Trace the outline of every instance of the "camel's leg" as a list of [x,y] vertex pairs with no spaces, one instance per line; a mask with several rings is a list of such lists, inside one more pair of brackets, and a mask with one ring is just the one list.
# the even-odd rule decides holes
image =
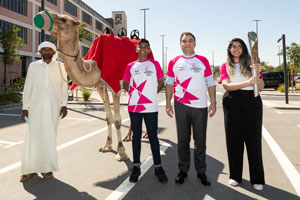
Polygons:
[[148,135],[147,128],[143,137],[144,138],[149,138]]
[[131,124],[128,130],[127,134],[123,139],[124,142],[128,142],[132,140],[131,136],[132,138],[132,133]]
[[120,111],[120,93],[116,93],[112,92],[113,97],[114,111],[114,123],[117,133],[118,145],[117,150],[118,154],[116,155],[116,159],[119,161],[123,161],[128,159],[128,155],[126,154],[125,149],[122,142],[121,133],[121,124],[122,126]]
[[101,97],[103,101],[104,106],[106,114],[106,118],[108,129],[108,134],[105,145],[100,148],[99,151],[102,152],[107,152],[112,150],[112,126],[113,118],[111,110],[110,105],[109,97],[107,92],[107,88],[102,81],[101,83],[96,86],[97,90]]
[[[127,134],[123,139],[124,142],[128,142],[132,140],[132,133],[131,124],[128,130],[128,133]],[[144,138],[148,138],[148,133],[146,128],[146,131],[143,137]]]

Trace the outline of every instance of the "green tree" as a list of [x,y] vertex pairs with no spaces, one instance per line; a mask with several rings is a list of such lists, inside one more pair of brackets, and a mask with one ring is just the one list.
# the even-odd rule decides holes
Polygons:
[[292,43],[291,44],[291,45],[286,47],[287,53],[287,58],[290,66],[289,66],[291,70],[298,72],[300,72],[300,45],[294,42]]
[[88,39],[92,38],[92,33],[88,31],[85,29],[87,26],[86,24],[80,24],[77,28],[79,32],[79,40],[82,41],[83,39],[90,40]]
[[23,39],[19,37],[17,35],[20,30],[20,28],[19,28],[14,25],[12,26],[11,26],[9,30],[6,30],[2,29],[2,31],[0,33],[0,43],[2,44],[3,52],[0,52],[2,62],[4,63],[4,78],[3,83],[5,86],[7,82],[6,75],[6,69],[7,65],[12,65],[14,61],[18,61],[20,59],[20,55],[16,54],[18,53],[18,49],[22,47],[23,45]]
[[262,67],[262,71],[265,72],[274,72],[276,69],[274,66],[268,65],[268,62],[262,61],[260,63]]

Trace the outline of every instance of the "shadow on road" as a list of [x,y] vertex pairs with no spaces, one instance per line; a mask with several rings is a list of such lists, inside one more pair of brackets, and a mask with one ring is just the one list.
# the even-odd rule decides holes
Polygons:
[[116,177],[104,181],[100,181],[96,183],[94,183],[94,186],[105,188],[110,190],[114,190],[121,184],[125,181],[125,179],[129,177],[130,173],[130,171],[133,165],[131,160],[129,158],[128,160],[123,162],[127,165],[127,170],[124,171]]
[[[299,199],[299,197],[291,193],[266,184],[263,191],[258,191],[254,190],[251,184],[248,180],[244,180],[237,188],[233,187],[219,182],[219,176],[230,176],[224,172],[224,163],[208,155],[206,156],[207,166],[207,174],[212,183],[211,187],[203,186],[198,178],[193,166],[193,150],[191,147],[191,166],[185,183],[181,185],[176,185],[174,182],[176,176],[178,172],[177,161],[178,163],[177,154],[177,144],[167,139],[160,139],[160,143],[166,142],[171,145],[162,156],[162,164],[169,179],[168,184],[160,184],[154,174],[154,167],[151,167],[149,171],[145,173],[145,175],[139,179],[138,183],[128,193],[123,199],[126,200],[140,200],[142,195],[142,200],[151,200],[155,199],[160,200],[170,199],[174,200],[191,199],[203,199],[209,197],[213,199],[237,199],[250,200],[257,199],[257,196],[267,199],[278,200],[286,199],[293,200]],[[132,162],[126,162],[128,171],[113,179],[96,183],[95,185],[101,187],[106,188],[111,190],[115,190],[130,174],[129,170],[132,166]],[[240,192],[238,188],[243,188],[244,192]],[[251,192],[251,196],[246,194]],[[252,197],[256,195],[256,198]]]
[[24,189],[28,192],[35,196],[37,200],[55,200],[53,199],[60,200],[96,200],[96,198],[92,197],[92,196],[85,192],[80,192],[70,185],[59,180],[55,178],[49,180],[45,180],[40,177],[36,176],[34,176],[30,181],[23,183]]

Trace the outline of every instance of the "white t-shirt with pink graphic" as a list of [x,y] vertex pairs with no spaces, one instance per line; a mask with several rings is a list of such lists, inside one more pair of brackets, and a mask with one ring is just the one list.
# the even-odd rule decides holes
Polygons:
[[[220,68],[220,77],[219,81],[220,83],[225,79],[230,79],[230,82],[233,83],[237,83],[244,82],[249,80],[249,77],[245,76],[242,74],[241,73],[240,67],[240,63],[234,63],[234,71],[233,75],[230,76],[228,72],[227,65],[225,62]],[[255,88],[252,86],[248,86],[246,87],[239,89],[241,90],[252,90]],[[262,78],[262,73],[260,73],[260,74]]]
[[214,81],[213,77],[208,60],[204,57],[199,55],[194,54],[194,55],[189,57],[185,56],[179,56],[175,58],[169,62],[167,77],[167,84],[174,84],[174,99],[179,102],[188,106],[196,108],[203,108],[207,107],[207,88],[216,85]]
[[162,78],[164,75],[160,66],[159,62],[149,59],[145,61],[135,61],[127,65],[123,78],[123,81],[129,82],[129,93],[130,97],[128,103],[128,111],[130,112],[143,113],[158,112],[157,87],[158,89],[158,79]]

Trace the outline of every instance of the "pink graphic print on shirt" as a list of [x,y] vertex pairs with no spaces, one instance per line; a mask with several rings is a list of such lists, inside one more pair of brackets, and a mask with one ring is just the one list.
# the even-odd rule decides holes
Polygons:
[[194,100],[200,100],[195,96],[193,95],[189,92],[187,90],[190,80],[191,82],[192,77],[191,77],[188,79],[187,79],[181,83],[180,82],[178,78],[176,77],[175,83],[174,86],[175,86],[174,89],[177,87],[182,87],[184,95],[182,98],[179,97],[175,95],[176,93],[174,92],[174,99],[179,102],[185,104],[191,104],[191,101]]
[[[137,105],[132,105],[128,106],[128,110],[131,112],[141,112],[147,109],[145,107],[143,104],[148,104],[153,103],[152,101],[147,98],[147,97],[142,94],[142,92],[147,81],[147,80],[143,82],[138,86],[137,85],[133,79],[133,88],[131,85],[129,91],[130,97],[134,90],[137,90],[139,97],[139,101],[138,99]],[[130,99],[129,100],[130,102]]]

